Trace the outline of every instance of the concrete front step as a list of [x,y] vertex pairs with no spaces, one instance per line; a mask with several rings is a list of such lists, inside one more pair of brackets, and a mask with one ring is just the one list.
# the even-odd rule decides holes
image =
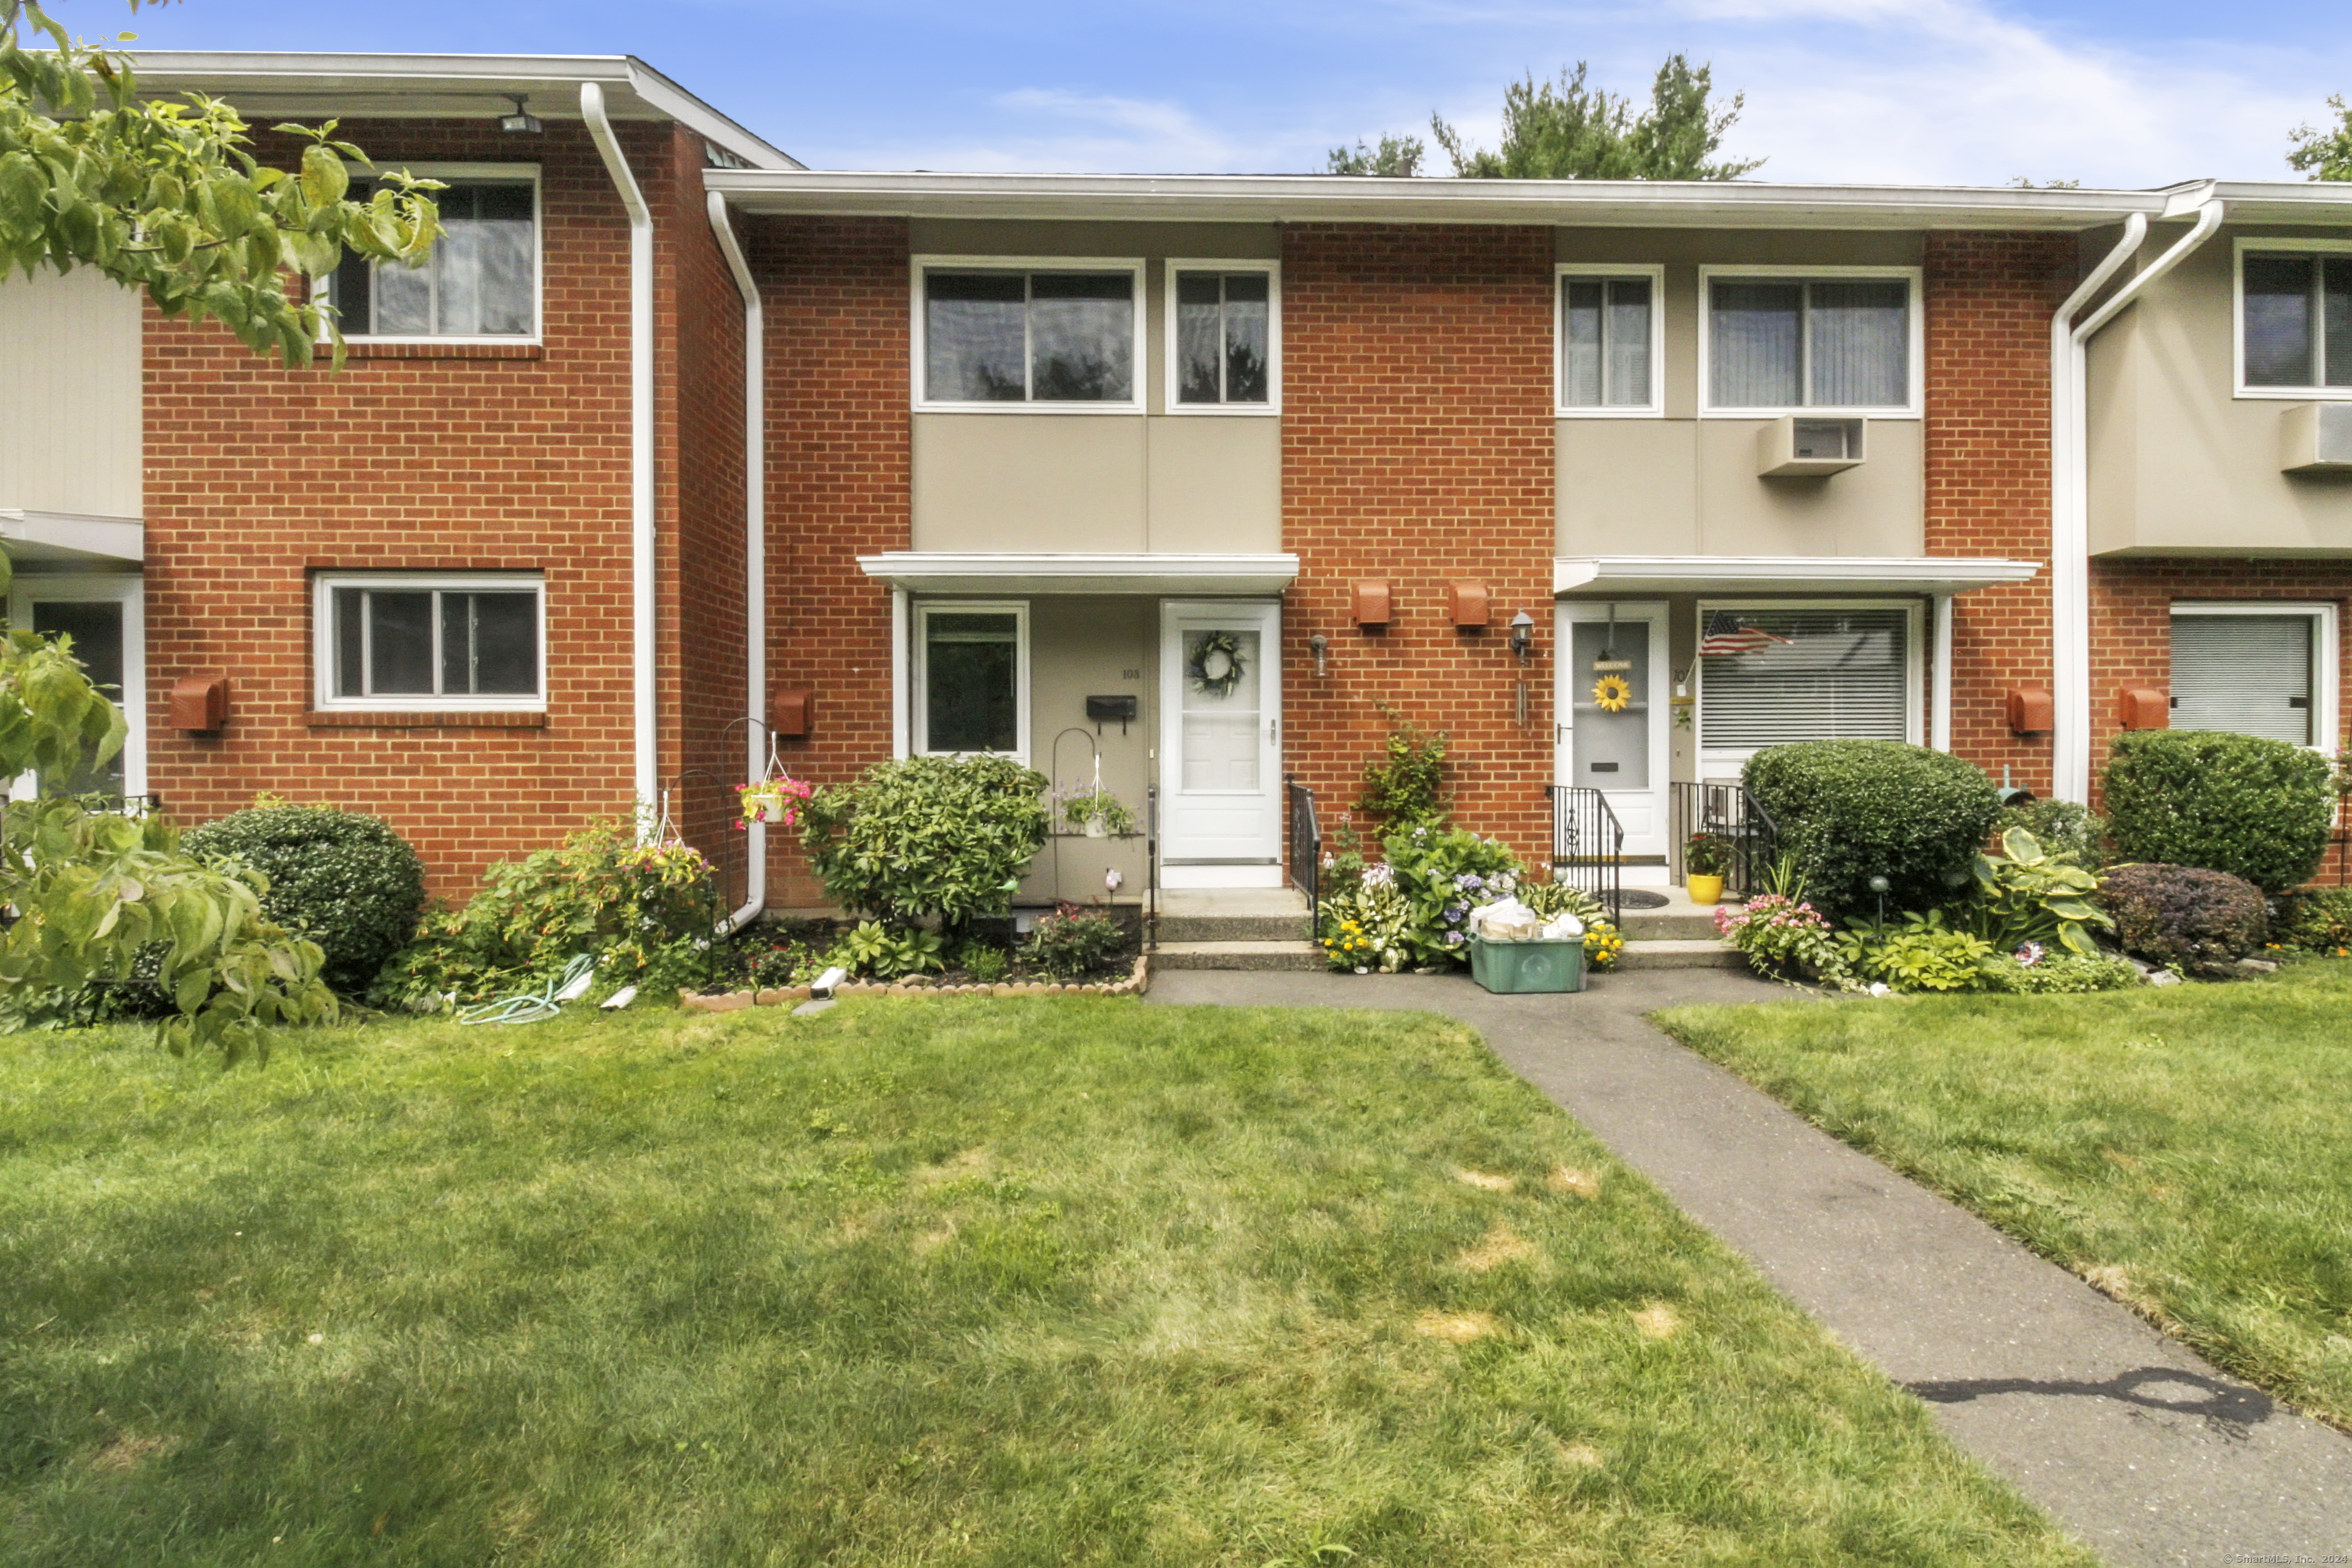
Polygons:
[[1619,927],[1627,941],[1677,940],[1715,940],[1717,935],[1711,911],[1666,909],[1645,910],[1626,910]]
[[1160,897],[1158,935],[1161,944],[1299,942],[1311,937],[1309,911],[1305,897],[1294,888],[1231,889],[1163,889]]
[[1711,936],[1705,940],[1627,940],[1618,965],[1624,970],[1689,969],[1707,968],[1738,969],[1745,967],[1744,955],[1727,943]]
[[1288,940],[1251,940],[1162,942],[1150,955],[1154,970],[1320,971],[1327,966],[1323,953],[1314,943],[1294,936]]

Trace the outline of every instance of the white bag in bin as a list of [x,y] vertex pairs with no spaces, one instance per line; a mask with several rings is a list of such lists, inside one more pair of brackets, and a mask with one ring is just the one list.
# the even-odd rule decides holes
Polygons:
[[1584,935],[1584,928],[1581,921],[1572,914],[1564,913],[1556,919],[1544,924],[1540,930],[1543,940],[1553,941],[1579,940]]
[[1543,924],[1540,917],[1514,897],[1475,908],[1470,913],[1468,922],[1471,932],[1489,942],[1522,942],[1538,940]]

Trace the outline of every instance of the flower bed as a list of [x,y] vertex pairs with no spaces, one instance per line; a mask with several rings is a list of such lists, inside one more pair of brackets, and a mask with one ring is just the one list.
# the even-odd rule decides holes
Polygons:
[[[866,995],[1057,995],[1078,994],[1109,996],[1140,995],[1149,988],[1149,955],[1137,955],[1124,979],[1115,981],[1073,982],[1031,980],[988,983],[919,977],[891,982],[845,982],[833,994],[840,997]],[[681,989],[678,1001],[688,1011],[726,1012],[755,1005],[793,1005],[812,998],[812,986],[802,984],[705,994]]]

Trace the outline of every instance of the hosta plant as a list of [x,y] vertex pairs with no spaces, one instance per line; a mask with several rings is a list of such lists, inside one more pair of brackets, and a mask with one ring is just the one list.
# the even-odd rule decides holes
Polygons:
[[2091,931],[2113,929],[2113,921],[2093,902],[2099,879],[2081,867],[2074,852],[2051,852],[2024,827],[2011,827],[2000,837],[2000,855],[1978,854],[1974,865],[1976,898],[1959,910],[1958,924],[2000,952],[2013,952],[2028,943],[2061,947],[2081,957],[2096,952]]

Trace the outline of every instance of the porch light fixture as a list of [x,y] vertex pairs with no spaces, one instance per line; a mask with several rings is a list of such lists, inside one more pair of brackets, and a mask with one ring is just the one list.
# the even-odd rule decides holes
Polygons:
[[1529,663],[1533,650],[1535,621],[1529,613],[1522,609],[1514,617],[1510,624],[1510,648],[1523,667]]
[[1329,645],[1328,636],[1318,631],[1309,637],[1308,646],[1315,661],[1315,673],[1319,679],[1327,674],[1327,659]]
[[541,134],[544,130],[542,121],[527,110],[527,95],[514,95],[515,109],[512,113],[499,116],[497,122],[499,132],[510,134]]

